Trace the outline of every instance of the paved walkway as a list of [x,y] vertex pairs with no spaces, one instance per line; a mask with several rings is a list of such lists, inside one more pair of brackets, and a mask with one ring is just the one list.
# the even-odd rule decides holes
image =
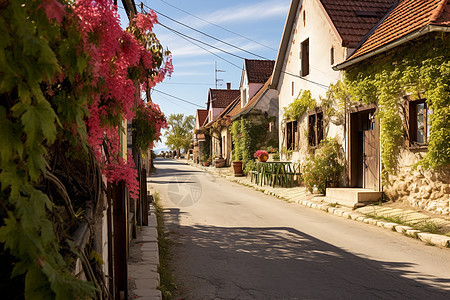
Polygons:
[[159,257],[157,237],[158,237],[156,216],[152,211],[148,217],[148,226],[142,226],[135,240],[133,240],[130,249],[128,264],[128,273],[129,283],[128,287],[129,293],[129,299],[155,300],[162,299],[161,291],[157,289],[160,283],[160,278],[158,273]]
[[[184,162],[205,170],[211,173],[246,186],[252,187],[266,194],[274,196],[289,202],[298,203],[308,207],[317,209],[346,218],[385,228],[403,234],[419,239],[428,245],[433,245],[446,248],[450,248],[450,218],[441,217],[441,218],[432,217],[417,210],[394,208],[381,205],[371,205],[355,209],[339,205],[337,205],[335,200],[326,197],[311,194],[303,187],[284,188],[258,185],[252,182],[249,177],[233,177],[233,168],[223,168],[205,167],[192,163],[192,161],[184,161]],[[447,235],[433,234],[425,231],[435,229],[439,226]]]

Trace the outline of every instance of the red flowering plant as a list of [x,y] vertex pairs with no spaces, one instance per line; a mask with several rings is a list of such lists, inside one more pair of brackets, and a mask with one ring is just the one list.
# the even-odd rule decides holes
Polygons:
[[[137,115],[151,128],[139,144],[145,148],[158,139],[165,122],[163,115],[157,106],[151,103],[143,104],[136,95],[160,82],[173,71],[172,60],[169,51],[163,49],[152,30],[157,21],[154,13],[138,14],[126,31],[121,28],[117,9],[112,0],[22,0],[18,1],[3,1],[0,8],[0,140],[8,142],[0,143],[0,257],[7,252],[12,261],[0,270],[1,278],[10,278],[12,273],[19,278],[17,295],[5,295],[6,298],[78,299],[91,297],[102,298],[102,284],[82,281],[75,277],[67,255],[74,248],[67,233],[75,231],[70,226],[79,224],[79,217],[73,211],[82,210],[85,199],[100,200],[102,174],[110,183],[124,180],[132,196],[136,198],[138,191],[137,174],[132,157],[125,159],[120,155],[120,135],[124,120],[131,120]],[[83,266],[87,268],[92,264],[87,261]]]
[[264,150],[257,150],[254,154],[255,159],[256,158],[258,158],[262,155],[264,155],[268,157],[268,152]]

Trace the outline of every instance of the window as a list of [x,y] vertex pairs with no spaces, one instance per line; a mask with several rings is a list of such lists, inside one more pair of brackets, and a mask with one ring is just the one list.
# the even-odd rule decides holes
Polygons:
[[309,39],[306,39],[305,41],[301,43],[301,76],[307,76],[309,73]]
[[287,142],[286,146],[287,150],[297,150],[298,148],[298,125],[297,121],[290,121],[292,122],[287,122],[286,127],[286,142]]
[[314,112],[308,116],[308,140],[309,146],[313,147],[317,147],[322,139],[323,139],[323,113],[321,112]]
[[334,65],[334,60],[335,62],[334,57],[334,47],[331,47],[330,52],[330,64],[333,65]]
[[429,137],[430,131],[430,126],[429,117],[430,111],[427,107],[426,99],[419,99],[421,100],[409,101],[409,138],[411,146],[418,145],[424,145],[428,144]]
[[294,82],[292,81],[291,91],[291,95],[294,96]]

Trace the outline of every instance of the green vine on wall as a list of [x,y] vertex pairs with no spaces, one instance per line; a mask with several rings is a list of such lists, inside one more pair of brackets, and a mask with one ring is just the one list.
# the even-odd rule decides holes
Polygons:
[[286,107],[284,107],[283,117],[285,121],[295,121],[299,120],[304,113],[315,108],[317,104],[315,99],[311,97],[311,92],[308,90],[300,90],[299,95],[295,100]]
[[449,57],[450,49],[450,42],[448,37],[435,34],[426,37],[398,48],[384,56],[366,62],[346,71],[345,83],[348,87],[349,94],[355,99],[368,103],[376,103],[378,108],[376,116],[380,121],[381,157],[384,173],[394,173],[396,169],[401,140],[405,131],[402,125],[402,96],[409,94],[416,95],[421,94],[425,96],[428,108],[431,112],[430,117],[431,125],[428,151],[421,163],[427,167],[438,168],[450,165],[450,96],[450,61]]

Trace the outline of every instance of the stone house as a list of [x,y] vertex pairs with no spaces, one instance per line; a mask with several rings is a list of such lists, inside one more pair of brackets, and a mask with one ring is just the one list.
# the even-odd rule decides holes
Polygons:
[[[450,94],[448,88],[448,70],[450,63],[450,42],[448,34],[450,30],[450,4],[445,0],[418,1],[414,0],[405,0],[400,2],[385,17],[362,41],[352,55],[334,68],[338,70],[345,70],[350,83],[358,84],[359,79],[366,79],[365,84],[377,77],[387,78],[373,94],[367,93],[369,105],[350,107],[347,128],[348,141],[349,185],[355,187],[362,185],[383,191],[391,200],[402,201],[425,210],[448,215],[450,211],[450,158],[448,108],[450,104]],[[386,172],[391,153],[396,168],[392,171]],[[398,139],[390,127],[395,125],[394,120],[398,120],[399,134]],[[389,146],[390,139],[395,139],[396,146]],[[394,109],[393,113],[383,118],[388,112],[388,108]],[[388,154],[383,158],[383,151]],[[441,71],[444,65],[447,70]],[[386,85],[390,89],[382,89]],[[367,128],[361,128],[365,123]],[[390,102],[395,104],[389,107]]]
[[[303,162],[309,153],[315,149],[324,137],[336,137],[347,152],[345,140],[345,126],[340,122],[324,122],[324,117],[320,101],[325,97],[330,84],[337,82],[341,77],[341,73],[333,70],[334,65],[344,62],[356,49],[360,41],[380,20],[391,8],[396,1],[390,0],[346,1],[330,0],[292,0],[286,21],[278,52],[270,87],[276,90],[279,98],[279,113],[278,117],[279,135],[279,147],[282,159]],[[296,120],[286,119],[283,116],[286,107],[297,99],[303,91],[310,91],[311,95],[316,101],[316,108],[308,111]]]

